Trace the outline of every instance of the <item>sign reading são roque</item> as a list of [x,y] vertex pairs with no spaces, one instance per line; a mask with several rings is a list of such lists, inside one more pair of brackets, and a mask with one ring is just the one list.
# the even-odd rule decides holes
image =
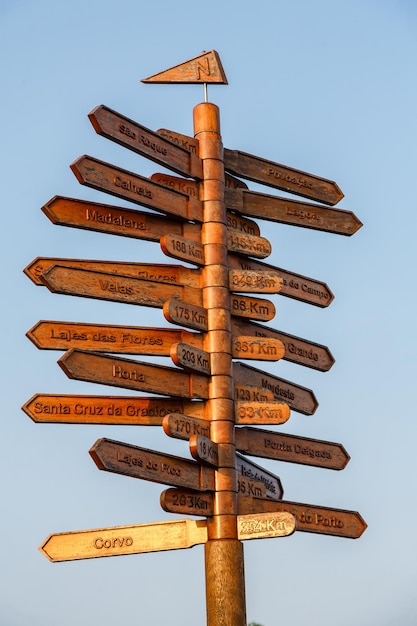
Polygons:
[[[297,531],[358,539],[367,526],[358,512],[285,501],[281,478],[249,460],[249,456],[337,470],[344,469],[350,458],[343,445],[264,429],[286,423],[292,411],[311,416],[319,406],[313,391],[235,360],[288,361],[324,372],[330,369],[335,360],[327,347],[259,323],[274,319],[275,305],[263,296],[278,294],[319,307],[328,307],[334,298],[327,284],[263,262],[273,248],[252,218],[350,236],[362,226],[354,213],[333,207],[344,196],[336,183],[244,152],[222,148],[219,107],[207,101],[207,84],[228,84],[218,53],[210,51],[146,79],[144,83],[203,83],[205,100],[194,108],[194,138],[164,128],[155,132],[101,104],[88,115],[95,132],[175,172],[175,176],[157,173],[148,178],[84,154],[70,166],[81,184],[141,206],[148,211],[82,200],[55,196],[41,208],[54,224],[158,242],[166,255],[193,266],[38,257],[23,270],[34,283],[56,293],[158,308],[173,326],[161,328],[40,320],[26,334],[38,348],[65,351],[58,363],[69,378],[132,390],[134,395],[112,396],[35,394],[22,408],[36,423],[131,424],[162,427],[169,437],[189,440],[190,458],[184,458],[104,438],[96,441],[89,452],[98,469],[170,486],[160,496],[164,511],[199,517],[152,523],[50,534],[39,548],[52,562],[178,549],[204,543],[208,626],[246,625],[246,611],[242,540],[288,536]],[[241,178],[303,197],[306,201],[250,191]],[[171,366],[154,364],[123,356],[154,355],[171,357]]]

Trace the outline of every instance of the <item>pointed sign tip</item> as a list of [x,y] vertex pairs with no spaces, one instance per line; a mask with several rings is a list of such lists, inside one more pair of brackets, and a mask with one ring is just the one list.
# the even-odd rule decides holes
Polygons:
[[188,83],[192,84],[203,83],[207,83],[228,84],[228,82],[218,53],[214,50],[208,52],[204,52],[200,55],[168,69],[141,80],[144,83]]

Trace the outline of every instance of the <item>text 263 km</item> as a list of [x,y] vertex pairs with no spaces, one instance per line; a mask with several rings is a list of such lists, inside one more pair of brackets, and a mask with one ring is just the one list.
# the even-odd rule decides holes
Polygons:
[[173,499],[173,505],[176,506],[187,507],[191,509],[195,509],[206,510],[208,509],[208,502],[202,499],[200,496],[196,495],[174,494]]

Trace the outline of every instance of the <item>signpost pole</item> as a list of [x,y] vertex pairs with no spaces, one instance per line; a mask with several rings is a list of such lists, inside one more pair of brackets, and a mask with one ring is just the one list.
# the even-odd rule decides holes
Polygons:
[[205,563],[207,626],[246,626],[246,621],[243,546],[237,537],[237,474],[235,464],[232,347],[227,239],[227,223],[224,199],[224,176],[223,149],[220,132],[220,118],[218,106],[205,102],[196,106],[194,110],[194,133],[199,142],[199,150],[203,165],[202,193],[204,221],[202,227],[202,241],[205,263],[203,270],[203,306],[207,310],[208,328],[204,349],[211,354],[211,382],[209,392],[210,438],[219,446],[219,465],[215,472],[214,515],[207,521],[208,539],[205,545]]

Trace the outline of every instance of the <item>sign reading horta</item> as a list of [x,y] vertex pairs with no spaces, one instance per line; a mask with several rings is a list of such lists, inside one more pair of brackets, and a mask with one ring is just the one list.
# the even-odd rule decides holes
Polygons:
[[[176,262],[163,264],[38,256],[23,270],[35,286],[42,286],[57,294],[159,309],[170,326],[154,327],[43,319],[26,332],[36,348],[63,352],[57,363],[68,378],[131,391],[129,395],[98,395],[36,392],[21,408],[36,423],[136,425],[159,427],[170,437],[188,441],[189,456],[179,456],[102,437],[92,445],[89,454],[99,470],[168,486],[159,496],[163,511],[200,518],[53,533],[41,544],[40,551],[53,562],[181,549],[204,544],[208,626],[246,626],[243,542],[247,540],[286,537],[300,531],[342,538],[359,538],[367,526],[358,512],[283,500],[284,488],[280,476],[253,462],[250,457],[331,470],[343,470],[351,458],[342,444],[280,432],[280,425],[300,419],[312,420],[319,403],[312,389],[280,377],[278,364],[272,373],[259,368],[259,362],[278,363],[281,359],[326,373],[335,361],[326,345],[263,324],[275,318],[275,297],[288,297],[304,304],[327,308],[335,297],[325,282],[265,263],[273,248],[254,219],[351,237],[362,225],[353,212],[334,207],[344,196],[336,182],[240,150],[222,147],[219,108],[208,101],[208,84],[228,84],[218,52],[210,51],[142,80],[146,83],[192,83],[204,86],[204,102],[193,108],[194,137],[164,129],[155,131],[101,104],[93,109],[88,117],[96,133],[166,168],[174,174],[156,172],[149,178],[86,154],[72,161],[71,168],[78,181],[99,194],[92,200],[53,196],[41,209],[54,224],[159,243],[164,254]],[[286,197],[249,190],[246,180],[285,192]],[[117,198],[120,205],[103,201],[100,193]],[[165,364],[149,362],[151,356],[168,359]],[[250,360],[258,361],[258,368],[246,364]],[[127,201],[138,208],[122,206]]]

